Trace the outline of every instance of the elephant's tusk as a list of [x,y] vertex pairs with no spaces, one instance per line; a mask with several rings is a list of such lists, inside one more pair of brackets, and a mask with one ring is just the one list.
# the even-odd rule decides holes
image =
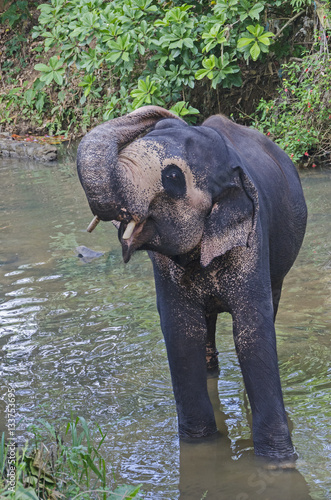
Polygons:
[[122,238],[125,240],[127,240],[131,237],[136,225],[136,222],[132,220],[131,220],[127,226],[127,227],[124,233]]
[[95,216],[89,225],[87,229],[87,232],[91,233],[93,231],[100,221],[99,217],[97,216]]

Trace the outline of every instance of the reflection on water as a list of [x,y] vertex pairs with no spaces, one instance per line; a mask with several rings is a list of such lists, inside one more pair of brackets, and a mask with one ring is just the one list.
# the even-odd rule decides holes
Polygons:
[[235,446],[229,438],[226,422],[228,417],[221,411],[218,395],[218,387],[216,379],[210,379],[208,389],[212,400],[220,436],[200,444],[180,443],[180,500],[201,499],[205,493],[208,500],[253,500],[260,498],[271,500],[287,499],[304,500],[311,499],[308,486],[303,476],[296,469],[273,469],[260,459],[254,456],[252,443],[251,439],[240,439]]
[[[310,216],[307,236],[295,267],[286,280],[277,323],[278,346],[286,407],[293,426],[293,439],[300,457],[296,471],[269,471],[253,457],[247,402],[233,344],[230,316],[219,318],[218,331],[221,370],[220,379],[209,382],[221,435],[219,439],[197,445],[178,442],[176,416],[166,355],[156,310],[152,269],[146,254],[138,254],[125,266],[122,262],[116,231],[110,224],[100,224],[92,235],[84,232],[92,216],[76,176],[74,163],[70,160],[50,166],[4,159],[0,163],[0,369],[3,382],[0,397],[0,409],[5,409],[4,385],[14,383],[17,389],[18,420],[22,419],[17,437],[23,442],[28,424],[42,416],[55,423],[68,421],[71,411],[101,425],[109,433],[105,444],[110,473],[114,468],[119,482],[143,483],[146,500],[200,499],[208,489],[206,500],[290,499],[303,500],[307,498],[320,499],[330,498],[330,391],[330,236],[331,228],[330,172],[303,174],[303,180]],[[77,256],[76,248],[83,245],[105,254],[85,265]],[[6,426],[1,412],[0,431]]]

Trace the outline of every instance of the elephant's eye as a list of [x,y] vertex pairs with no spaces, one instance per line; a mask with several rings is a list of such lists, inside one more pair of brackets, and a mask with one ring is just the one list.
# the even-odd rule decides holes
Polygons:
[[162,170],[162,184],[165,190],[171,197],[178,198],[184,196],[186,193],[186,185],[184,173],[182,171],[177,165],[171,164]]

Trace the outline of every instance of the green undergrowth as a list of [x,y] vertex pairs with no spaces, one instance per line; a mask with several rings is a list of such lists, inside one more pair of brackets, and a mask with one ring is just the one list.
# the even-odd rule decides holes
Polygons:
[[29,426],[28,430],[34,437],[22,448],[16,449],[14,453],[10,444],[6,444],[4,432],[0,444],[0,498],[15,500],[46,500],[75,499],[89,500],[93,499],[108,500],[122,500],[141,499],[140,492],[142,486],[116,485],[113,471],[109,469],[101,452],[101,448],[106,436],[98,425],[92,429],[83,417],[78,417],[69,421],[62,433],[48,422],[41,420],[37,423]]
[[276,98],[268,101],[262,99],[256,111],[253,122],[256,128],[269,136],[290,156],[293,162],[316,168],[316,164],[324,162],[330,164],[331,158],[331,58],[327,50],[320,50],[321,45],[318,41],[316,52],[308,55],[298,61],[293,61],[283,66],[283,81]]
[[[37,26],[33,28],[31,45],[37,62],[34,66],[36,77],[33,82],[26,81],[0,96],[0,105],[4,109],[2,121],[6,123],[18,119],[14,111],[23,105],[20,116],[26,117],[55,134],[85,130],[98,121],[110,119],[148,104],[164,106],[192,122],[200,110],[191,105],[192,92],[197,81],[204,80],[211,89],[238,87],[242,85],[240,62],[255,61],[268,51],[273,33],[261,26],[267,2],[237,1],[230,0],[213,2],[204,0],[188,3],[174,1],[166,2],[155,0],[114,0],[110,2],[102,0],[52,0],[37,7],[40,12]],[[281,3],[273,0],[273,5],[276,10]]]
[[[330,154],[330,142],[327,130],[328,111],[307,114],[308,91],[312,90],[310,99],[321,107],[328,100],[330,79],[329,38],[331,22],[329,3],[313,2],[309,0],[258,0],[189,0],[185,3],[178,0],[67,0],[51,0],[38,6],[33,29],[26,35],[25,52],[29,54],[31,69],[28,77],[22,76],[18,68],[25,65],[26,57],[17,65],[19,40],[17,32],[4,47],[0,87],[0,127],[7,129],[15,127],[18,121],[26,121],[34,131],[46,131],[53,135],[66,134],[71,137],[81,135],[100,122],[120,116],[144,105],[159,105],[171,110],[190,123],[198,123],[216,110],[221,111],[223,100],[231,98],[231,89],[242,89],[245,93],[251,72],[279,76],[280,95],[274,99],[263,98],[253,118],[254,125],[270,135],[286,149],[295,161],[305,160],[305,154]],[[0,17],[0,23],[19,23],[14,12]],[[263,83],[254,90],[258,97],[264,95]],[[251,124],[243,108],[242,123]],[[301,123],[310,123],[304,138]],[[23,0],[22,15],[26,15],[26,3],[33,0]],[[323,77],[318,77],[319,65],[323,67]],[[241,99],[233,99],[235,109]],[[300,144],[295,146],[289,134]],[[287,119],[289,133],[285,132]]]

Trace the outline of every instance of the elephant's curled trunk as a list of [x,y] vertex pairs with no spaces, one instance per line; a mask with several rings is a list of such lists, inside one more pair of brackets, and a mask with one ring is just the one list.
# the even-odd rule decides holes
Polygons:
[[120,186],[116,186],[118,156],[118,152],[142,134],[146,133],[160,120],[166,118],[178,118],[177,116],[163,108],[156,106],[147,106],[138,109],[127,115],[106,122],[94,128],[82,139],[77,152],[77,165],[79,178],[84,189],[92,211],[100,220],[112,220],[119,219],[128,221],[129,215],[123,211],[123,201],[120,197]]

